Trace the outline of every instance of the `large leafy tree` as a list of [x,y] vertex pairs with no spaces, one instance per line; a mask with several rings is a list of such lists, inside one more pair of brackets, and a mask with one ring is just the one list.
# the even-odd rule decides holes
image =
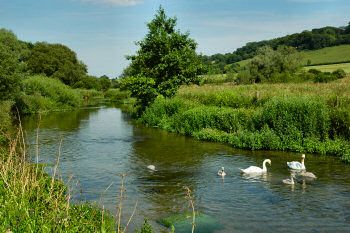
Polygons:
[[86,75],[87,71],[87,66],[77,59],[76,53],[66,46],[59,44],[51,44],[44,42],[37,42],[34,46],[29,57],[28,62],[28,69],[33,73],[39,74],[42,73],[49,77],[51,77],[59,79],[67,85],[73,85]]
[[26,63],[24,62],[26,54],[29,50],[25,43],[18,41],[16,35],[11,31],[4,29],[0,29],[0,94],[0,100],[5,100],[13,98],[19,90],[20,82],[24,74],[26,67]]
[[176,17],[172,18],[166,15],[164,9],[160,6],[155,17],[151,22],[147,24],[148,32],[143,40],[135,43],[140,47],[136,55],[126,57],[131,61],[130,66],[125,70],[123,76],[127,76],[124,80],[124,85],[131,90],[133,96],[139,99],[142,105],[148,105],[157,96],[171,97],[175,95],[178,89],[181,84],[198,83],[199,79],[198,74],[202,72],[203,67],[201,58],[195,52],[197,45],[194,40],[189,38],[189,32],[183,33],[175,29],[177,20]]
[[259,82],[268,81],[277,74],[286,74],[290,75],[296,73],[302,66],[302,62],[303,54],[299,52],[294,48],[285,46],[279,46],[277,50],[273,50],[270,46],[266,46],[258,49],[257,55],[249,62],[248,67],[252,76],[255,82]]

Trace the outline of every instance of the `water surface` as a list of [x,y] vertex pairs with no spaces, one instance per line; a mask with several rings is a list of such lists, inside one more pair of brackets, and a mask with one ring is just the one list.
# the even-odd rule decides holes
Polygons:
[[[221,232],[350,232],[350,166],[333,157],[307,154],[305,162],[307,170],[314,173],[318,178],[314,180],[297,177],[297,182],[294,186],[283,184],[282,180],[290,177],[290,172],[286,166],[286,161],[300,161],[300,154],[270,151],[249,151],[239,150],[223,144],[196,141],[192,138],[134,124],[126,113],[112,105],[81,109],[73,112],[53,113],[42,116],[39,132],[39,163],[54,163],[57,158],[60,140],[62,139],[62,151],[60,159],[60,172],[64,180],[68,179],[69,173],[73,175],[73,181],[78,182],[74,189],[74,198],[77,202],[82,199],[92,202],[99,201],[103,193],[101,204],[115,215],[119,199],[120,174],[126,174],[125,182],[127,198],[124,202],[123,213],[125,224],[137,201],[136,213],[128,231],[132,232],[142,225],[144,218],[148,218],[157,233],[165,230],[156,221],[169,215],[189,211],[184,186],[189,186],[194,196],[195,208],[217,219],[225,227]],[[30,116],[22,119],[28,144],[34,158],[36,132],[38,116]],[[265,158],[272,159],[272,166],[267,168],[269,172],[265,175],[253,177],[241,175],[239,168],[245,168],[252,165],[261,166]],[[215,174],[223,165],[228,176],[223,180]],[[145,168],[150,164],[155,164],[157,171],[151,172]],[[112,183],[114,183],[105,193],[102,192]]]

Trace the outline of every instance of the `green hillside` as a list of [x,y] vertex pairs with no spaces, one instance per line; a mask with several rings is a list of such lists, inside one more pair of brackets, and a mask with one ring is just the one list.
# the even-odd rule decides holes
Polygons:
[[[329,71],[331,72],[335,70],[340,68],[350,74],[350,45],[341,45],[339,46],[329,47],[317,50],[303,52],[305,56],[303,60],[303,64],[307,65],[309,59],[311,66],[307,67],[317,69],[324,71]],[[247,59],[236,63],[242,67],[248,64],[251,59]],[[336,63],[343,63],[341,64],[334,64]]]
[[333,63],[337,63],[350,62],[350,45],[341,45],[339,46],[329,47],[317,50],[303,52],[305,53],[304,64],[306,65],[309,59],[311,61],[311,65],[318,64]]

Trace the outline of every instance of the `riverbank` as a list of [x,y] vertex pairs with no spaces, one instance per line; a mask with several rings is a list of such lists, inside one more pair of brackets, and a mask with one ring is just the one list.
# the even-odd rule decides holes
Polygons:
[[150,106],[146,110],[138,120],[142,123],[185,135],[189,135],[201,140],[228,143],[236,148],[256,150],[282,150],[308,153],[327,154],[339,156],[345,161],[350,162],[350,126],[350,77],[328,83],[271,84],[245,85],[236,86],[231,84],[217,85],[189,86],[181,88],[175,99],[158,99]]
[[8,138],[9,145],[1,147],[0,156],[0,222],[0,231],[3,232],[106,232],[115,232],[115,219],[106,211],[102,209],[96,204],[85,203],[71,204],[71,198],[72,192],[71,188],[73,181],[69,180],[64,183],[58,175],[59,156],[56,164],[53,168],[54,172],[52,177],[43,171],[43,167],[29,162],[27,157],[26,146],[22,143],[24,142],[22,130],[19,128],[15,139]]

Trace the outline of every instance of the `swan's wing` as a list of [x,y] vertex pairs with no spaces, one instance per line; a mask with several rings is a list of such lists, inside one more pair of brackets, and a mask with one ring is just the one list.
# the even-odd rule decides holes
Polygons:
[[303,165],[299,162],[294,161],[292,162],[287,162],[288,167],[292,169],[305,169],[305,167],[303,167]]
[[264,170],[259,167],[253,166],[251,166],[246,169],[242,169],[241,168],[242,172],[247,173],[254,173],[261,172]]

